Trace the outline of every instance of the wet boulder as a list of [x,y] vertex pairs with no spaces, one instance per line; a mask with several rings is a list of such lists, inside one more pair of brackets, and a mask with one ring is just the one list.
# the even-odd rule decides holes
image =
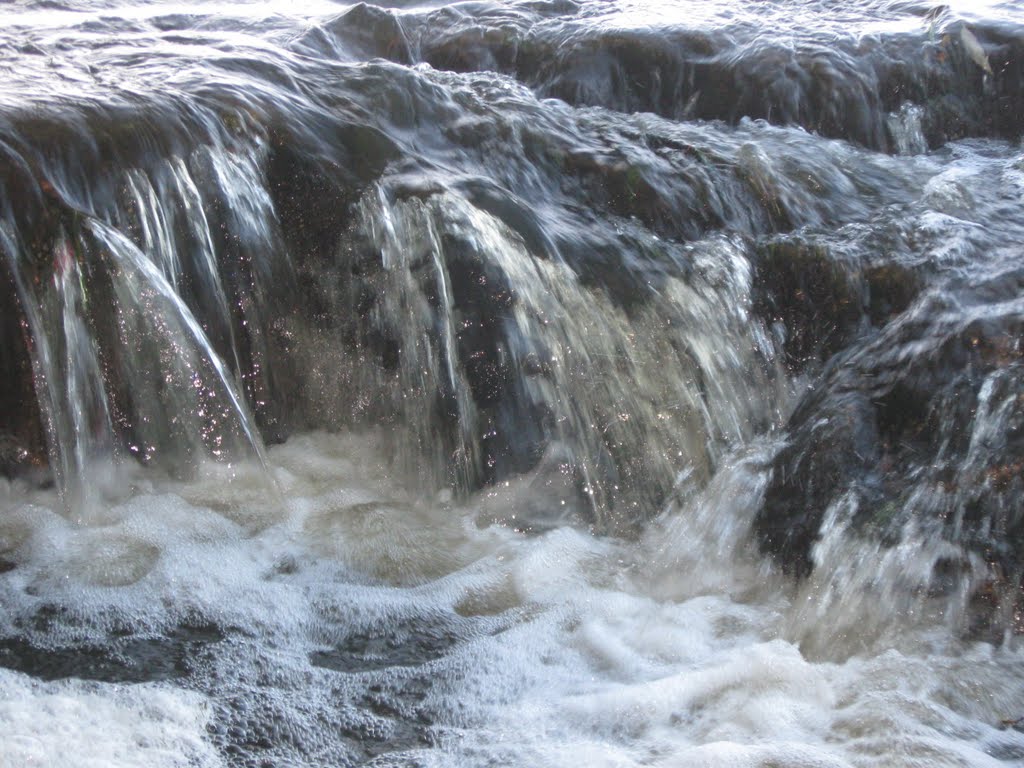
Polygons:
[[789,419],[789,440],[774,462],[772,482],[753,526],[761,548],[794,575],[806,575],[815,566],[813,553],[830,508],[851,510],[837,522],[855,534],[895,545],[908,525],[948,540],[981,557],[991,567],[992,583],[1016,589],[1024,569],[1024,380],[1024,306],[1019,299],[1024,273],[1017,271],[955,294],[934,290],[881,332],[833,360],[818,388],[806,397]]
[[778,125],[794,125],[827,137],[844,139],[881,151],[899,151],[901,142],[889,119],[907,103],[920,107],[922,140],[932,148],[967,136],[1019,137],[1024,75],[1024,31],[1010,24],[967,25],[944,7],[922,20],[919,29],[883,34],[820,37],[804,34],[783,43],[738,25],[716,30],[680,27],[664,30],[579,26],[571,17],[555,23],[532,23],[513,12],[495,10],[493,6],[466,4],[457,9],[449,7],[408,22],[416,28],[417,56],[437,68],[461,72],[494,71],[510,74],[540,93],[575,105],[598,106],[629,113],[652,112],[673,120],[721,120],[735,124],[744,118],[763,119]]
[[375,58],[383,58],[405,65],[412,64],[412,55],[409,43],[402,25],[394,13],[374,5],[359,3],[324,25],[313,27],[299,38],[293,45],[298,48],[317,55],[357,61]]
[[25,475],[43,467],[47,461],[42,420],[34,390],[32,365],[29,357],[27,326],[14,285],[13,277],[7,264],[0,260],[0,303],[5,309],[0,315],[0,476]]
[[859,249],[847,253],[835,248],[825,239],[796,234],[769,239],[759,245],[755,262],[755,312],[782,337],[782,347],[788,369],[795,372],[817,368],[861,336],[869,335],[906,309],[921,289],[921,278],[914,270],[892,259],[873,263],[869,255]]

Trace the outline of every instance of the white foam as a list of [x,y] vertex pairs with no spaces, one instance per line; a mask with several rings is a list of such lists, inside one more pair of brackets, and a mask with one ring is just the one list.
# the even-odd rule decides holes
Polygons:
[[[857,620],[871,600],[831,600],[821,612],[807,605],[826,593],[794,590],[766,570],[749,544],[749,522],[763,490],[763,453],[730,460],[704,493],[672,504],[640,541],[602,538],[569,526],[530,536],[504,524],[494,496],[458,504],[417,500],[389,476],[374,437],[307,435],[269,453],[285,502],[279,504],[243,483],[203,479],[186,487],[161,480],[105,511],[100,524],[79,526],[56,513],[47,495],[9,489],[0,521],[0,555],[16,567],[0,576],[1,630],[55,650],[108,644],[113,632],[160,640],[182,624],[219,626],[226,639],[186,650],[189,674],[162,684],[45,683],[0,670],[0,765],[218,765],[218,745],[261,741],[275,764],[338,765],[355,759],[352,743],[399,750],[424,765],[760,766],[991,765],[1024,757],[1024,734],[997,726],[1024,713],[1024,651],[961,643],[940,621],[892,619],[887,636],[899,638],[899,651],[880,645],[876,630]],[[807,628],[816,628],[815,653],[806,653]],[[430,735],[411,740],[409,727]]]
[[0,668],[0,765],[7,766],[58,768],[130,768],[211,768],[224,764],[216,752],[204,739],[208,708],[203,698],[195,694],[154,685],[120,686],[74,681],[45,683]]

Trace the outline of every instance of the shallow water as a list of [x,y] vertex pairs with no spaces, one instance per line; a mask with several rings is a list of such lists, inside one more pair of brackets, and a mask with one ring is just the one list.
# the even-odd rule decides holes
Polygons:
[[271,472],[286,501],[283,508],[252,488],[240,468],[226,485],[223,468],[185,487],[138,478],[138,490],[89,526],[74,526],[54,511],[53,495],[8,489],[0,540],[18,565],[2,579],[4,613],[3,672],[4,765],[342,765],[373,759],[380,765],[578,765],[581,757],[598,765],[846,766],[851,765],[1002,765],[1024,759],[1024,734],[999,727],[1024,705],[1024,656],[1014,647],[959,641],[937,617],[888,616],[888,625],[872,634],[860,624],[876,619],[870,599],[833,608],[812,588],[794,589],[750,550],[745,528],[764,488],[764,446],[730,461],[703,495],[667,510],[637,542],[606,538],[567,526],[532,535],[515,530],[515,506],[531,493],[528,487],[494,489],[458,505],[414,497],[386,479],[373,436],[308,435],[270,451]]
[[1021,646],[1024,439],[1023,209],[1024,15],[1014,2],[475,2],[313,3],[17,2],[0,6],[0,766],[65,766],[983,766],[1024,765],[1024,650]]

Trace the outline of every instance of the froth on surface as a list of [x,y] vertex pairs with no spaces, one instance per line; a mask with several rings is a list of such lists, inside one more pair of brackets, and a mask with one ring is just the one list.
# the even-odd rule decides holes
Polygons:
[[225,764],[205,738],[205,723],[209,714],[203,696],[156,685],[123,686],[73,681],[43,683],[18,673],[0,668],[0,765],[54,768],[104,768],[111,766],[150,768],[212,768]]
[[[765,485],[764,445],[729,459],[705,491],[676,498],[638,541],[599,537],[570,525],[526,535],[500,510],[501,494],[461,501],[417,498],[392,477],[373,435],[305,435],[270,451],[279,501],[247,482],[246,468],[236,468],[233,483],[213,473],[186,486],[155,480],[87,524],[65,519],[47,493],[6,488],[0,524],[0,558],[11,565],[0,580],[0,692],[0,764],[23,765],[340,765],[751,766],[985,766],[1024,761],[1024,735],[999,723],[1024,714],[1024,660],[1019,649],[961,642],[942,621],[892,615],[883,632],[877,627],[878,595],[851,580],[847,588],[868,590],[859,601],[795,588],[765,566],[748,542],[749,522]],[[858,610],[875,622],[859,634]],[[834,542],[838,558],[852,543]]]

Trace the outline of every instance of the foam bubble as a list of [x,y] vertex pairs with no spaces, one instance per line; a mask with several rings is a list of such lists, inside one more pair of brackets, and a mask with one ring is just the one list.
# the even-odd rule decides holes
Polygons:
[[196,694],[158,686],[114,686],[76,681],[45,683],[0,668],[0,766],[45,766],[49,768],[106,768],[110,766],[150,768],[212,768],[225,764],[204,737],[208,714],[207,702]]
[[[0,664],[54,683],[0,670],[0,764],[55,764],[75,754],[75,765],[219,765],[217,761],[309,765],[436,765],[753,766],[986,765],[1024,759],[1024,735],[999,723],[1024,715],[1024,650],[962,643],[940,620],[891,620],[887,636],[901,641],[888,649],[864,618],[886,608],[865,597],[811,605],[827,594],[795,590],[766,570],[749,543],[749,523],[764,485],[764,452],[731,459],[702,494],[676,500],[639,540],[603,538],[567,525],[533,535],[519,531],[494,494],[466,501],[418,499],[389,475],[374,437],[306,435],[269,451],[281,498],[203,477],[188,485],[152,478],[87,525],[66,519],[48,493],[8,488],[0,523],[0,606]],[[808,652],[807,631],[815,628],[815,648]]]

